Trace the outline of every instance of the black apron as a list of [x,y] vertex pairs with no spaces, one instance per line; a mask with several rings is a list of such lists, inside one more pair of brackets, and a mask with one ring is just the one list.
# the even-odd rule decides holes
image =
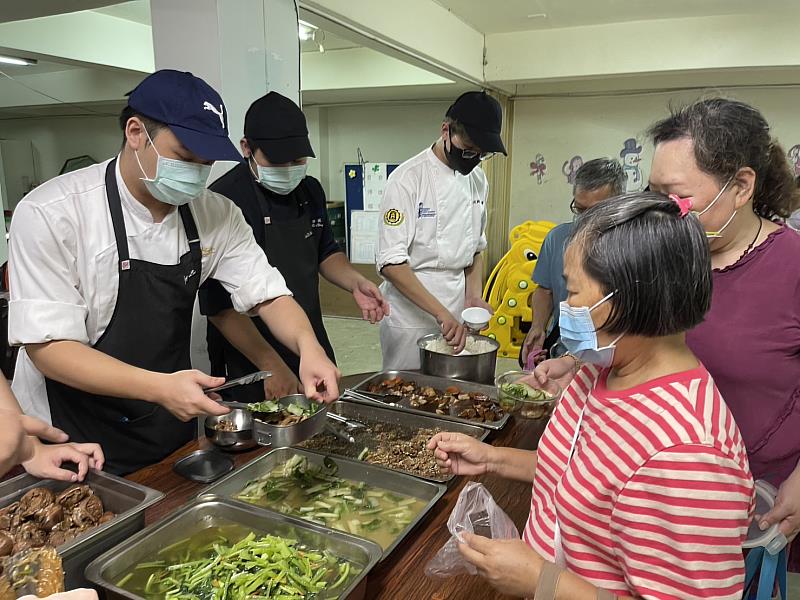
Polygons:
[[[300,199],[300,217],[272,222],[272,204],[267,194],[262,194],[253,179],[249,182],[254,188],[255,199],[259,204],[264,231],[264,243],[262,247],[270,264],[282,274],[295,300],[306,313],[318,341],[330,359],[335,362],[334,353],[323,323],[319,292],[319,249],[321,229],[312,227],[307,198]],[[219,331],[209,324],[208,343],[210,356],[220,358],[224,363],[224,370],[212,360],[212,374],[234,379],[258,370],[247,358],[226,341]],[[277,340],[260,318],[254,318],[253,322],[261,334],[276,351],[296,376],[299,371],[299,357]],[[221,395],[242,402],[255,402],[264,400],[264,390],[263,381],[246,386],[241,386]]]
[[[125,227],[115,172],[116,158],[108,165],[105,176],[107,197],[119,256],[119,282],[116,306],[108,326],[93,348],[130,365],[157,372],[169,373],[190,368],[190,339],[193,308],[201,273],[201,250],[196,226],[188,205],[178,207],[190,248],[177,265],[163,265],[130,258]],[[114,474],[124,475],[159,461],[193,438],[196,431],[195,420],[183,423],[159,405],[150,402],[90,394],[46,378],[46,386],[53,425],[66,431],[73,442],[98,442],[106,457],[105,470]]]

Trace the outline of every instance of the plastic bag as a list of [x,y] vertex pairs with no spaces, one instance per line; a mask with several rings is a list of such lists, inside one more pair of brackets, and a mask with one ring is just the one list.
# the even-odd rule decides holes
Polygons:
[[462,533],[465,531],[493,539],[519,539],[519,534],[514,524],[504,511],[497,505],[492,496],[481,483],[469,482],[460,494],[455,507],[448,520],[447,525],[452,537],[448,541],[431,560],[425,568],[425,574],[430,577],[450,577],[461,573],[476,574],[476,568],[464,559],[458,549],[458,544],[463,542]]

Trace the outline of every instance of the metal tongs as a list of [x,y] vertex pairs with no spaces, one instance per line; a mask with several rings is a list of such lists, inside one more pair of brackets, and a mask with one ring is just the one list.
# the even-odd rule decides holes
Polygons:
[[348,388],[344,390],[343,397],[349,397],[358,400],[369,402],[374,402],[393,407],[399,406],[396,402],[386,399],[389,398],[397,399],[399,396],[371,392],[359,391]]
[[217,392],[231,388],[244,385],[248,385],[255,382],[264,380],[272,375],[272,373],[268,371],[258,371],[229,381],[222,385],[212,388],[208,388],[203,391],[207,393]]
[[349,419],[338,414],[328,411],[327,416],[329,420],[326,424],[326,428],[337,437],[351,444],[355,444],[355,438],[351,435],[350,431],[357,429],[366,428],[365,424],[355,420]]
[[359,429],[367,427],[365,424],[359,421],[347,418],[339,414],[328,411],[327,416],[330,419],[336,422],[346,426],[349,430],[355,429]]

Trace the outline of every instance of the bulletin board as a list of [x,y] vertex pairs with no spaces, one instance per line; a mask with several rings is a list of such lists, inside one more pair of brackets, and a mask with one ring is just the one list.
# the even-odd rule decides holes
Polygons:
[[[360,264],[374,264],[374,251],[370,250],[371,241],[367,232],[373,232],[377,236],[378,226],[380,215],[378,197],[367,198],[368,207],[365,207],[365,170],[376,165],[383,167],[386,178],[397,168],[398,164],[378,163],[364,163],[362,164],[345,164],[344,168],[345,186],[345,208],[347,251],[348,256],[353,263]],[[366,192],[370,194],[371,189]]]

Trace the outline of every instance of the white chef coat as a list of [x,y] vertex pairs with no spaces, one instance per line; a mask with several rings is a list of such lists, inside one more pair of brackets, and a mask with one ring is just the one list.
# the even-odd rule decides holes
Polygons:
[[[95,344],[107,327],[116,305],[118,286],[118,253],[105,190],[106,161],[50,180],[26,195],[15,210],[10,230],[10,276],[9,343],[16,345],[43,343],[55,340],[70,340],[89,345]],[[246,313],[262,302],[291,293],[279,272],[269,264],[238,207],[222,195],[206,190],[190,204],[200,239],[202,255],[200,283],[210,277],[220,281],[231,295],[234,309]],[[190,248],[178,210],[173,210],[159,223],[155,223],[148,209],[135,199],[125,185],[117,162],[116,174],[131,259],[174,266]],[[44,379],[23,348],[19,353],[12,387],[24,412],[50,421],[50,415]]]
[[[381,206],[381,217],[376,264],[379,273],[387,265],[408,263],[421,283],[458,319],[463,308],[465,297],[465,269],[473,263],[474,255],[487,247],[485,235],[488,184],[484,173],[479,166],[466,176],[456,172],[436,157],[430,147],[400,165],[388,178]],[[440,330],[435,318],[417,307],[386,280],[380,288],[391,306],[391,313],[381,321],[381,339],[384,369],[413,369],[419,367],[419,352],[415,342],[421,335]]]

